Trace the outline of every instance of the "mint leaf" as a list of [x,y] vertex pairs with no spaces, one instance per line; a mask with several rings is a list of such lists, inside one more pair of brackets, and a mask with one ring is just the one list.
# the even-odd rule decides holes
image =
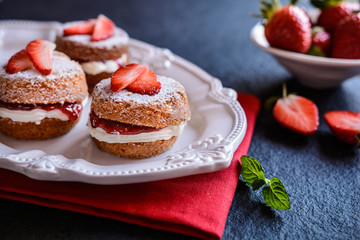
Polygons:
[[247,156],[242,156],[241,159],[242,167],[242,171],[241,173],[242,177],[247,184],[252,187],[253,191],[260,189],[263,185],[270,184],[262,189],[262,193],[265,203],[269,206],[275,209],[281,210],[285,210],[290,209],[290,200],[288,196],[284,186],[281,181],[277,178],[267,179],[264,175],[264,170],[259,162],[255,159],[251,157]]
[[281,210],[285,210],[290,209],[290,200],[288,196],[284,186],[281,181],[277,178],[273,178],[269,180],[271,181],[270,182],[269,186],[264,187],[262,191],[264,200],[268,206],[269,206],[275,209]]
[[[264,170],[259,162],[255,159],[251,157],[247,156],[242,156],[241,158],[242,168],[242,172],[241,174],[243,178],[246,183],[254,188],[253,184],[255,180],[255,188],[259,189],[259,181],[267,182],[266,181],[266,179],[264,175]],[[265,183],[260,186],[260,187],[265,184]]]

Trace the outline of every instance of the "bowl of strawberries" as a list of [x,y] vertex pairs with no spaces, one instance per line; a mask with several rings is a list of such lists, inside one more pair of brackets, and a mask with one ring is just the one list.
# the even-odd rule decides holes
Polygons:
[[333,88],[341,85],[344,81],[360,74],[360,5],[356,2],[347,2],[340,0],[310,0],[314,8],[308,10],[301,6],[296,5],[296,0],[291,0],[290,4],[282,6],[278,0],[263,0],[260,9],[264,20],[255,25],[251,30],[250,37],[252,41],[256,46],[270,54],[293,75],[302,84],[308,87],[320,89]]

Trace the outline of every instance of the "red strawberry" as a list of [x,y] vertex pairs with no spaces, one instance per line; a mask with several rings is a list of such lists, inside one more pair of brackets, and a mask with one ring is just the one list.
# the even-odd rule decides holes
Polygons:
[[312,31],[312,42],[311,47],[308,52],[309,55],[319,56],[323,56],[326,57],[330,56],[331,44],[331,35],[327,32],[321,27],[314,27]]
[[356,59],[360,59],[360,14],[354,14],[347,17],[340,22],[336,28],[333,37],[332,57],[337,58]]
[[353,145],[360,144],[360,112],[344,111],[331,111],[324,114],[325,120],[331,130],[338,139],[346,143]]
[[264,26],[265,28],[265,36],[270,45],[270,46],[283,49],[301,53],[305,53],[309,50],[311,43],[311,24],[310,19],[303,9],[297,6],[293,5],[288,5],[282,8],[278,0],[273,0],[273,4],[263,1],[261,11],[264,17],[267,21]]
[[282,98],[278,99],[273,109],[273,115],[278,122],[283,126],[298,133],[306,135],[310,135],[314,133],[318,128],[319,122],[318,109],[316,105],[310,100],[304,97],[299,96],[291,94]]
[[92,34],[95,24],[95,19],[90,19],[84,22],[77,23],[68,27],[64,29],[64,35],[81,35]]
[[39,72],[45,75],[49,75],[51,73],[52,69],[52,53],[55,48],[55,44],[52,42],[45,40],[38,39],[31,42],[26,46],[26,50],[28,55],[34,66]]
[[92,35],[91,41],[99,41],[107,39],[114,35],[115,25],[109,18],[101,14],[97,17],[94,29]]
[[157,82],[157,77],[155,73],[150,70],[148,70],[144,73],[140,75],[142,76],[139,77],[127,87],[128,90],[136,93],[150,95],[154,95],[158,93],[161,89],[161,84],[158,80]]
[[[337,25],[342,19],[352,14],[353,12],[354,11],[359,10],[360,7],[358,3],[352,2],[341,2],[337,1],[321,0],[323,1],[317,0],[312,0],[313,5],[317,6],[318,7],[323,8],[320,13],[317,24],[325,28],[326,31],[332,34],[334,32]],[[320,5],[317,5],[316,2],[324,2]]]
[[33,65],[27,54],[26,50],[24,49],[16,53],[10,58],[6,67],[6,72],[10,74],[13,74],[19,71],[20,71],[31,68]]
[[125,88],[130,84],[136,80],[142,74],[148,70],[148,67],[144,65],[136,64],[129,64],[124,67],[120,68],[113,73],[111,77],[111,90],[115,92],[119,91]]

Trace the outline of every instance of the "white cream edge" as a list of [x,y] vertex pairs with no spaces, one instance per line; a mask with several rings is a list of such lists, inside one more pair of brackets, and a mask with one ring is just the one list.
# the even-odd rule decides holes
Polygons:
[[93,128],[89,120],[87,125],[90,135],[100,141],[110,143],[118,143],[141,142],[153,142],[159,140],[167,140],[175,136],[181,135],[187,122],[183,122],[177,125],[169,126],[162,129],[158,131],[142,133],[133,135],[111,134],[108,133],[103,129],[99,127]]
[[[21,110],[12,110],[0,107],[0,117],[4,118],[8,118],[15,122],[35,122],[36,124],[40,124],[43,119],[48,118],[53,118],[58,119],[64,121],[68,121],[69,119],[67,115],[62,112],[62,111],[57,109],[49,111],[48,111],[41,109],[34,109],[29,111]],[[88,97],[87,97],[82,101],[82,105],[83,107],[87,104],[88,100]]]
[[127,55],[125,52],[119,59],[115,60],[97,61],[85,62],[81,64],[82,67],[85,73],[92,75],[96,75],[103,72],[112,73],[118,69],[120,64],[124,65],[126,63],[127,59]]

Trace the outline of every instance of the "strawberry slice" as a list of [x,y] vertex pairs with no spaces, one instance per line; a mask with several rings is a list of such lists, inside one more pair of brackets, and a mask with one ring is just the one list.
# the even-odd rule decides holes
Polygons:
[[41,74],[48,75],[51,73],[52,69],[52,57],[53,49],[54,51],[56,45],[52,42],[46,40],[38,39],[31,42],[26,46],[26,50],[28,55],[34,66]]
[[331,130],[338,139],[344,142],[349,144],[354,145],[360,144],[360,112],[345,111],[345,110],[340,111],[336,110],[337,111],[331,111],[324,114],[324,118]]
[[120,68],[113,73],[111,77],[111,90],[115,92],[117,92],[125,88],[133,82],[142,74],[147,71],[148,67],[144,65],[136,64],[129,64],[124,67]]
[[97,17],[96,21],[92,35],[91,41],[99,41],[107,39],[113,36],[115,28],[115,24],[108,18],[105,16],[101,14]]
[[84,22],[77,23],[68,27],[63,30],[63,32],[65,36],[70,35],[81,35],[92,34],[92,32],[93,32],[96,20],[94,19],[90,19]]
[[280,124],[289,129],[304,135],[310,135],[314,133],[317,129],[319,124],[318,110],[316,105],[310,100],[304,97],[299,96],[291,94],[285,97],[278,99],[273,109],[273,114],[275,118]]
[[147,71],[140,76],[133,82],[129,85],[127,87],[128,90],[132,92],[138,93],[140,94],[153,95],[157,94],[161,89],[161,84],[158,80],[157,82],[157,77],[155,73],[152,71],[148,69]]
[[6,67],[6,72],[10,74],[13,74],[19,71],[20,71],[31,68],[33,65],[31,61],[28,56],[27,51],[24,49],[16,53],[10,58]]

